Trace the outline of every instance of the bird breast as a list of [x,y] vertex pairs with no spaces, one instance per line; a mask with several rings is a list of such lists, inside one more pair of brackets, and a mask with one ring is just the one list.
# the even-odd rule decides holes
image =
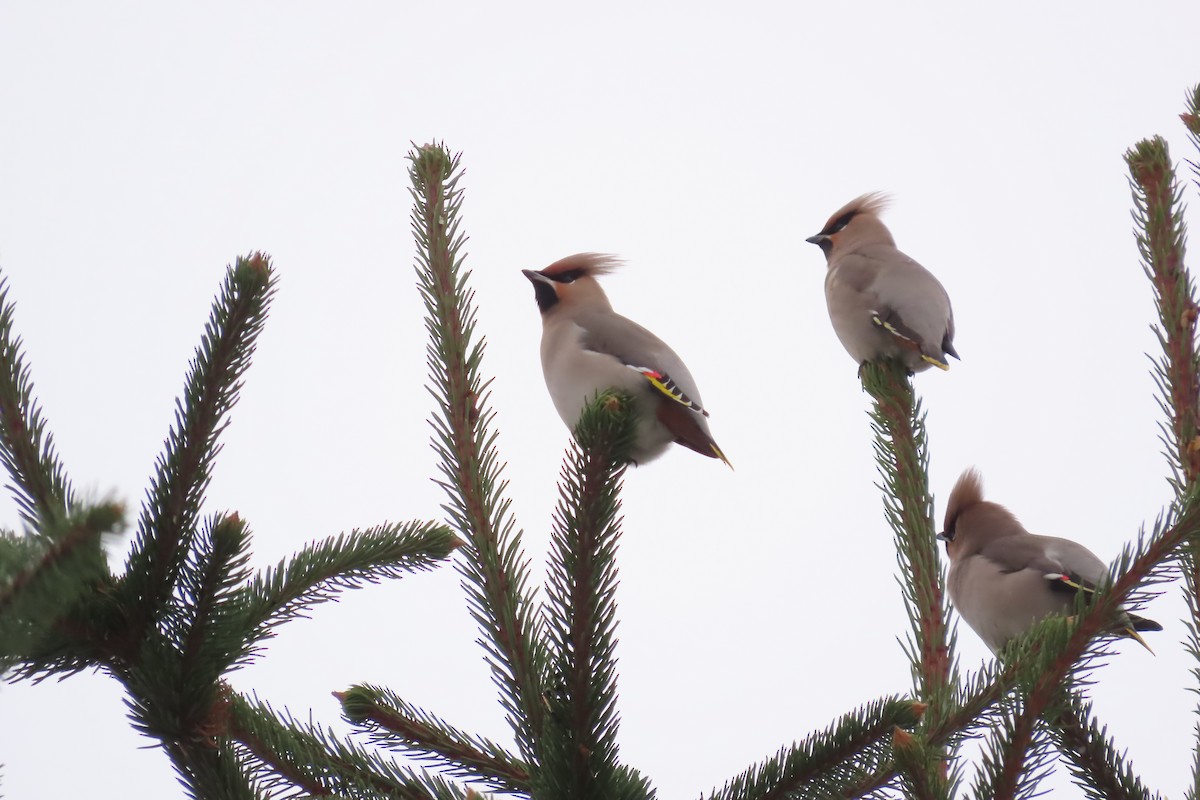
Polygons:
[[578,324],[565,320],[560,330],[544,329],[541,345],[541,357],[547,388],[557,411],[569,428],[574,428],[584,407],[598,392],[610,389],[618,389],[636,393],[643,388],[644,378],[612,356],[583,348],[580,340],[584,332]]
[[1008,641],[1030,629],[1034,624],[1049,615],[1068,613],[1072,607],[1070,595],[1052,591],[1042,571],[1030,568],[1005,573],[997,563],[982,555],[971,555],[952,566],[948,581],[951,600],[957,611],[993,652],[998,652]]

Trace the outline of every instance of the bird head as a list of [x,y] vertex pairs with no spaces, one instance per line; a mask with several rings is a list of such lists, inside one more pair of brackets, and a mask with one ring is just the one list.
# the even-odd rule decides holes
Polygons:
[[579,253],[559,260],[541,270],[521,270],[534,286],[536,300],[543,315],[560,308],[586,308],[611,310],[611,306],[596,278],[617,268],[621,262],[616,256],[596,253]]
[[964,512],[983,502],[982,478],[975,468],[969,468],[962,473],[951,492],[944,519],[943,531],[936,536],[945,543],[948,558],[954,562],[961,554],[966,537],[960,535],[959,522]]
[[859,246],[869,244],[880,244],[895,245],[890,232],[880,219],[880,215],[890,200],[886,194],[875,192],[862,195],[848,203],[832,215],[819,233],[806,239],[810,243],[818,245],[830,261],[837,253],[851,252]]
[[979,552],[989,539],[1027,532],[1015,516],[1000,504],[983,500],[982,477],[975,468],[969,468],[962,473],[951,492],[946,508],[943,531],[936,536],[945,543],[947,555],[952,562]]

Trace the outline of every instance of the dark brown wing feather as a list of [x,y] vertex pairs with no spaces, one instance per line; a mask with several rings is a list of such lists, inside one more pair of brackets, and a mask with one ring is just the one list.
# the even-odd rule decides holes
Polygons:
[[700,427],[696,413],[685,406],[664,396],[657,400],[658,406],[656,413],[657,418],[674,436],[677,443],[708,457],[719,458],[719,449],[713,439]]

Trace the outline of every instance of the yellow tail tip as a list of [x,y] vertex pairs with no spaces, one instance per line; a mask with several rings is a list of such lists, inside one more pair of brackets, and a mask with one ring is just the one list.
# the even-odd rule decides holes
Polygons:
[[734,469],[732,465],[717,445],[713,444],[712,443],[711,448],[716,457],[718,458],[727,466],[732,470]]
[[1123,631],[1124,635],[1135,640],[1148,651],[1153,655],[1156,655],[1155,651],[1151,648],[1135,629],[1131,627],[1126,627]]
[[949,365],[929,356],[922,354],[920,359],[944,371],[949,371]]

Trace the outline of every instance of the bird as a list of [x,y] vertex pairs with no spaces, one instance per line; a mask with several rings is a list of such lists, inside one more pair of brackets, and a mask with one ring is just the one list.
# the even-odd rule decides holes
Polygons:
[[[1012,513],[1000,504],[983,500],[982,477],[973,467],[963,472],[949,496],[942,532],[936,536],[944,542],[949,562],[948,587],[952,605],[994,654],[999,653],[1010,640],[1033,627],[1038,621],[1052,614],[1070,615],[1074,611],[1076,594],[1090,595],[1108,579],[1108,567],[1092,551],[1072,540],[1029,533]],[[1134,639],[1153,653],[1138,631],[1162,631],[1161,624],[1122,610],[1106,634]]]
[[608,390],[628,391],[635,399],[638,426],[629,459],[639,466],[659,457],[673,442],[732,466],[712,436],[696,382],[678,355],[652,332],[615,312],[597,278],[621,266],[621,260],[609,254],[586,252],[567,256],[540,270],[521,270],[532,283],[542,320],[541,356],[544,378],[556,410],[568,428],[573,431],[585,407],[598,393]]
[[827,259],[825,290],[828,309],[835,332],[845,348],[858,364],[898,358],[911,374],[933,366],[948,371],[948,356],[959,358],[953,345],[954,323],[950,300],[941,283],[923,266],[896,248],[894,238],[879,216],[890,200],[884,193],[863,194],[835,212],[819,233],[805,240],[820,247]]

